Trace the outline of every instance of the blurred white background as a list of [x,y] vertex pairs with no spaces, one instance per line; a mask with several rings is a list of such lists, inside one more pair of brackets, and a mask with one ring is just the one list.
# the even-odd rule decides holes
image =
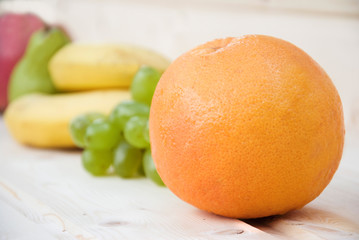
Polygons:
[[331,77],[341,96],[344,108],[347,135],[359,135],[359,0],[319,0],[315,1],[305,0],[294,0],[290,1],[280,0],[185,0],[180,1],[170,0],[154,0],[150,1],[140,0],[2,0],[0,4],[0,13],[8,11],[36,13],[49,23],[57,23],[62,25],[68,30],[74,41],[87,42],[123,42],[141,45],[154,49],[173,59],[182,53],[204,42],[217,38],[250,34],[264,34],[278,37],[291,42],[304,50],[316,60],[326,71]]

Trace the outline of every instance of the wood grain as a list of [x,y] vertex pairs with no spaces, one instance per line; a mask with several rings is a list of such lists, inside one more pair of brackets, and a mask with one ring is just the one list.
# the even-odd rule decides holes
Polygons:
[[[302,209],[280,216],[244,221],[216,216],[197,209],[181,201],[165,188],[157,187],[147,179],[124,180],[114,176],[95,178],[87,174],[82,168],[80,162],[80,151],[41,150],[24,147],[17,144],[8,136],[2,118],[0,124],[0,132],[2,151],[0,174],[0,239],[35,239],[35,235],[41,239],[170,239],[204,239],[234,239],[238,237],[248,239],[359,239],[359,217],[358,166],[352,164],[357,156],[355,148],[350,148],[346,150],[342,164],[333,181],[320,197]],[[21,227],[21,232],[15,230],[19,223]]]
[[[99,178],[95,178],[87,174],[82,168],[80,162],[80,152],[76,151],[67,152],[52,150],[40,150],[23,147],[13,142],[7,134],[1,118],[0,123],[1,142],[9,156],[1,158],[0,179],[0,212],[6,214],[1,214],[0,223],[8,222],[10,226],[0,225],[0,233],[1,239],[14,239],[18,233],[14,229],[14,224],[21,221],[22,231],[26,233],[24,239],[36,229],[35,234],[47,239],[168,239],[168,235],[178,239],[232,239],[236,236],[242,236],[248,239],[272,239],[271,235],[238,220],[219,217],[199,210],[181,201],[165,188],[158,187],[147,179],[124,180],[114,176]],[[5,216],[10,216],[10,220],[6,220]]]

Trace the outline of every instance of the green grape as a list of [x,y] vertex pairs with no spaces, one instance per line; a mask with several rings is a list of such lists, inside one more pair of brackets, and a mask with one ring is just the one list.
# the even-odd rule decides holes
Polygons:
[[151,149],[147,149],[144,154],[143,157],[143,166],[145,174],[146,177],[149,178],[158,185],[161,186],[165,186],[156,169],[151,153]]
[[134,77],[131,86],[131,90],[132,98],[136,101],[144,103],[150,105],[152,100],[153,95],[156,88],[156,86],[162,74],[155,69],[151,67],[146,66],[142,66],[138,71]]
[[149,115],[150,110],[149,106],[145,105],[145,104],[133,101],[124,101],[117,105],[111,113],[109,117],[110,122],[114,124],[122,132],[124,128],[126,123],[131,117],[136,116],[144,116],[148,117]]
[[144,133],[148,119],[149,118],[145,117],[134,116],[129,119],[126,124],[124,130],[124,137],[128,143],[137,148],[145,148],[149,147],[149,142],[146,141],[144,137]]
[[113,154],[112,151],[100,150],[95,150],[85,149],[82,154],[82,163],[85,169],[93,175],[98,176],[105,175],[112,162],[113,158]]
[[113,166],[116,173],[120,176],[124,178],[128,178],[135,177],[140,171],[142,155],[142,151],[141,150],[130,145],[124,140],[122,140],[117,146],[114,151],[114,153]]
[[147,119],[147,122],[143,130],[143,137],[145,141],[149,144],[150,144],[149,129],[149,122]]
[[137,172],[137,176],[141,176],[141,177],[145,176],[143,165],[143,162],[141,158],[140,165]]
[[120,133],[117,128],[112,125],[108,120],[102,119],[98,119],[94,121],[87,127],[85,134],[84,143],[85,141],[85,147],[90,149],[103,150],[109,150],[113,148],[118,142],[121,136]]
[[71,120],[69,127],[71,137],[76,146],[83,148],[84,148],[85,143],[84,142],[84,138],[87,127],[95,120],[98,119],[105,119],[104,115],[100,113],[86,113],[88,114],[83,114],[78,116]]

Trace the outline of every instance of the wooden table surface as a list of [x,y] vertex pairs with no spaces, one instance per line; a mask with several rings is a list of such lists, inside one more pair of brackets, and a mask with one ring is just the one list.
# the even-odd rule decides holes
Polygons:
[[294,211],[285,215],[253,220],[242,220],[220,217],[197,209],[180,200],[166,188],[157,186],[147,179],[125,180],[115,176],[94,178],[82,169],[79,151],[40,150],[21,146],[10,137],[2,118],[0,119],[0,239],[48,239],[105,239],[255,239],[359,239],[359,152],[357,139],[347,139],[341,164],[331,183],[318,198],[300,210]]

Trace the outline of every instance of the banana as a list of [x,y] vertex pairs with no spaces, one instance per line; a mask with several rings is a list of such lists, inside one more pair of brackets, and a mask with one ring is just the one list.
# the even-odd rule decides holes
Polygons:
[[157,53],[140,47],[128,45],[91,45],[77,44],[73,43],[66,46],[56,53],[49,63],[49,70],[54,83],[57,89],[64,91],[77,91],[107,88],[111,88],[126,87],[130,86],[132,79],[139,68],[143,65],[147,65],[153,67],[162,72],[169,66],[169,60]]
[[69,127],[69,121],[78,115],[88,112],[97,112],[107,114],[119,103],[124,100],[130,99],[130,93],[126,90],[98,90],[89,92],[69,93],[57,94],[53,95],[37,93],[24,96],[12,102],[5,111],[4,118],[6,124],[12,136],[21,143],[35,147],[48,148],[66,148],[75,146],[70,136]]

